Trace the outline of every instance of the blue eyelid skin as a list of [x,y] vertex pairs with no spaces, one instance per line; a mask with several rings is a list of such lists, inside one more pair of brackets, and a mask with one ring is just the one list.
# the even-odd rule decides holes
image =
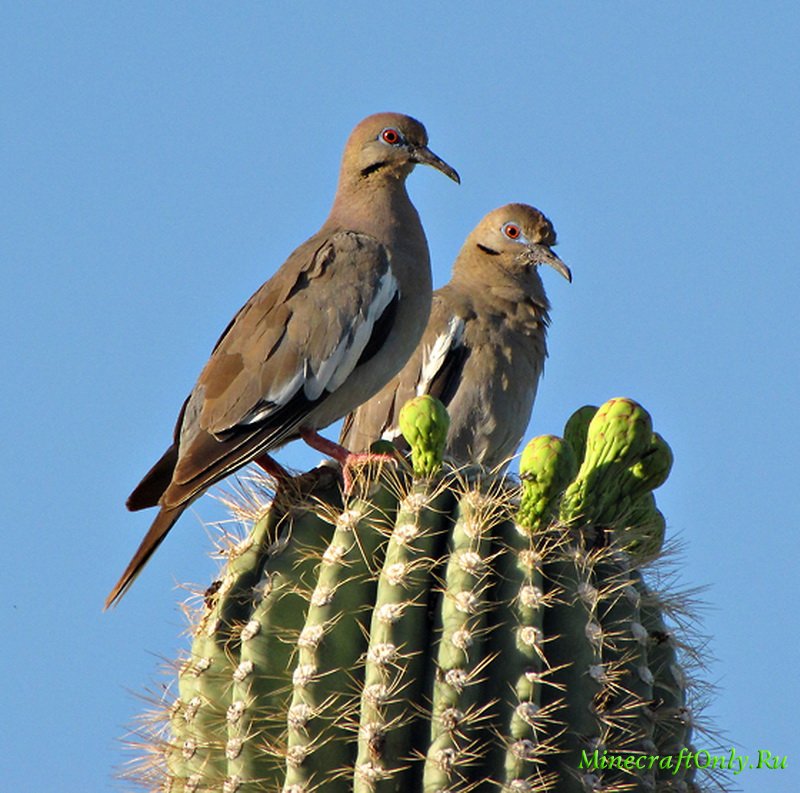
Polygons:
[[[502,226],[501,230],[505,237],[514,242],[517,242],[523,244],[529,244],[529,241],[522,231],[520,224],[510,221]],[[507,230],[509,226],[515,226],[519,231],[519,235],[515,237],[510,236]]]
[[[405,140],[402,134],[395,128],[388,127],[381,130],[378,136],[378,140],[387,145],[395,146],[404,144]],[[390,131],[397,135],[398,140],[394,143],[387,142],[384,138],[384,134]]]

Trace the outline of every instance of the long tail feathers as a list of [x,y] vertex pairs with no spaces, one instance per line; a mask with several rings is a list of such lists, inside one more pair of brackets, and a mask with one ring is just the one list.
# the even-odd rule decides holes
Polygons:
[[178,508],[166,510],[161,509],[124,572],[109,594],[105,602],[104,610],[117,603],[128,589],[184,510],[186,505],[182,505]]
[[170,484],[178,458],[178,446],[173,443],[147,473],[128,498],[126,505],[129,510],[135,511],[156,506],[164,492]]

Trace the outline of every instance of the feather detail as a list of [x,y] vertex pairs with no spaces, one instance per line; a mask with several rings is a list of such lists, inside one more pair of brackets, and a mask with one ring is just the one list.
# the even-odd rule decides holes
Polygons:
[[448,357],[455,348],[461,345],[463,338],[465,326],[464,318],[454,315],[450,318],[445,332],[439,335],[430,346],[425,350],[422,369],[416,390],[417,397],[429,393],[431,385],[444,366]]

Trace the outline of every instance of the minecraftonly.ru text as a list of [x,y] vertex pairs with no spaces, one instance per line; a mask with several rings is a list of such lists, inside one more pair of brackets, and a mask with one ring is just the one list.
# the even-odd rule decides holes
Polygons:
[[787,756],[780,756],[768,750],[761,749],[757,750],[757,755],[740,754],[733,749],[726,753],[713,753],[707,750],[699,750],[693,751],[684,748],[676,755],[649,755],[641,753],[612,753],[596,750],[591,753],[581,750],[580,769],[598,770],[618,769],[632,773],[658,769],[676,774],[682,769],[687,770],[691,768],[729,771],[736,775],[747,769],[785,769],[787,765]]

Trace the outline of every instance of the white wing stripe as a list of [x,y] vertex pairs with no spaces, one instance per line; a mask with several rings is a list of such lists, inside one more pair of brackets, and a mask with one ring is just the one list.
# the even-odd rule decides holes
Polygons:
[[424,352],[422,369],[417,387],[417,397],[427,394],[430,387],[437,374],[441,369],[450,350],[461,343],[465,326],[464,320],[457,316],[452,316],[444,333],[440,334],[430,346]]
[[278,408],[288,403],[302,387],[305,397],[312,401],[318,399],[324,390],[332,392],[341,386],[352,372],[369,341],[376,321],[399,292],[398,284],[389,267],[379,280],[378,289],[372,301],[367,307],[365,317],[362,311],[342,337],[330,355],[317,364],[316,371],[312,361],[306,359],[291,379],[278,388],[273,388],[264,396],[265,406],[243,419],[241,424],[253,424],[265,419]]
[[394,298],[399,292],[398,284],[390,268],[381,277],[378,290],[373,300],[367,308],[366,317],[355,325],[342,339],[332,355],[322,363],[316,376],[306,380],[305,389],[306,396],[313,399],[318,397],[324,389],[331,393],[341,386],[355,368],[360,357],[370,340],[375,323]]

